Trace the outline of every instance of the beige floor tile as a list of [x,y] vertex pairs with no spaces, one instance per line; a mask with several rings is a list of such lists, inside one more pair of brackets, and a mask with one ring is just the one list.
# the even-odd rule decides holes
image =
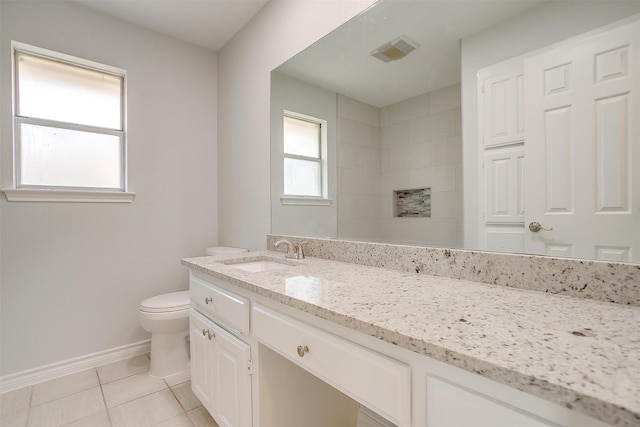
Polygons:
[[29,409],[24,409],[24,410],[10,414],[0,419],[0,426],[5,427],[27,427],[27,420]]
[[97,371],[101,385],[111,382],[136,374],[148,372],[149,368],[149,357],[145,354],[128,359],[97,367]]
[[59,378],[34,385],[32,394],[31,403],[32,407],[69,395],[92,388],[99,386],[99,384],[95,369],[88,370],[72,374]]
[[183,413],[175,417],[168,420],[155,425],[154,427],[194,427],[194,425],[186,414],[187,413]]
[[169,389],[166,389],[109,409],[109,412],[113,427],[150,427],[172,418],[183,412],[178,402]]
[[196,408],[187,412],[187,414],[195,427],[219,427],[215,421],[203,406],[200,406]]
[[91,389],[60,398],[31,408],[29,415],[28,424],[29,427],[52,427],[64,425],[90,416],[105,410],[105,407],[100,387],[96,387]]
[[190,381],[190,371],[187,371],[180,373],[169,376],[164,378],[167,383],[170,387],[172,387],[176,385],[181,384],[187,381]]
[[3,419],[9,415],[16,413],[29,408],[32,390],[32,387],[26,387],[24,388],[4,393],[0,395],[0,419]]
[[104,385],[102,387],[106,403],[108,408],[112,408],[119,405],[164,389],[168,388],[163,379],[152,377],[147,373],[143,373],[124,378]]
[[111,423],[108,414],[106,410],[105,410],[93,415],[65,425],[65,427],[111,427]]
[[174,387],[171,387],[171,389],[186,412],[201,405],[201,403],[192,391],[191,386],[191,382],[189,381]]

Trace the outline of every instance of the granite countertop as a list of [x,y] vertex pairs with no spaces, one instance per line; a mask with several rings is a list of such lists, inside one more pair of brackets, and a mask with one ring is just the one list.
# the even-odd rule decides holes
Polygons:
[[[281,252],[263,251],[217,259],[210,257],[188,258],[181,261],[185,266],[300,310],[410,350],[436,359],[616,425],[640,426],[640,307],[635,307],[526,290],[319,259],[286,260]],[[235,260],[252,261],[265,257],[291,264],[291,268],[254,273],[244,271],[226,264]]]

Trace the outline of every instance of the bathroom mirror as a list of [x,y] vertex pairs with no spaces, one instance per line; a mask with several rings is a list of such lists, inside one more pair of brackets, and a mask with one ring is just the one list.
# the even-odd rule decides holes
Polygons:
[[[271,106],[271,185],[272,233],[304,236],[545,255],[640,263],[640,124],[630,118],[639,117],[640,2],[634,1],[403,1],[383,0],[272,71]],[[283,193],[283,114],[290,111],[326,121],[326,166],[322,171],[326,186],[322,197],[297,197]],[[607,89],[585,103],[566,94],[588,92],[580,85],[590,79]],[[393,59],[387,62],[373,55],[385,50]],[[583,139],[591,141],[589,147],[579,145]],[[595,133],[581,134],[586,129]]]

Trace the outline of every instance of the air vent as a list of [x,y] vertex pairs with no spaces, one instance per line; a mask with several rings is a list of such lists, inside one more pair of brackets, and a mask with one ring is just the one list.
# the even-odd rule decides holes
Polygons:
[[407,54],[416,49],[419,45],[411,40],[407,36],[403,35],[389,42],[384,44],[373,51],[369,53],[384,62],[388,62],[398,60],[404,58]]

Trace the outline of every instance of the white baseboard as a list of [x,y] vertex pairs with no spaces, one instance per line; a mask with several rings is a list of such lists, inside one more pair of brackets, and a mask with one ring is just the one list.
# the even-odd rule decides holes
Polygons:
[[150,352],[150,340],[145,340],[139,342],[75,358],[8,375],[0,378],[0,393],[14,390],[81,371],[132,357]]

